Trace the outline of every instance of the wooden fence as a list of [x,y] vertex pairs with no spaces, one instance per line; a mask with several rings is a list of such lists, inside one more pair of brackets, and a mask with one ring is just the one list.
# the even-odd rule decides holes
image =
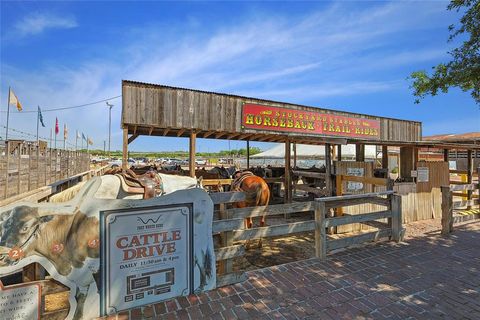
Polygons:
[[[315,251],[318,258],[325,259],[328,251],[334,250],[369,241],[374,241],[380,238],[389,237],[394,240],[399,241],[403,238],[401,197],[393,194],[393,190],[376,193],[320,198],[313,201],[255,207],[226,209],[224,213],[220,215],[221,219],[213,221],[213,233],[222,235],[222,247],[216,249],[216,257],[219,262],[219,276],[217,280],[218,286],[243,281],[246,277],[243,271],[233,272],[233,259],[244,255],[246,246],[241,242],[270,237],[284,236],[296,233],[309,232],[315,231]],[[246,229],[244,219],[256,217],[297,213],[305,213],[315,211],[314,220],[288,223],[264,227],[258,227]],[[327,229],[338,226],[373,221],[388,218],[388,223],[384,224],[385,228],[372,232],[340,237],[336,239],[332,236],[327,236]],[[331,217],[329,210],[335,208],[357,205],[367,203],[384,206],[386,210],[353,215],[346,215],[339,217]],[[212,199],[215,204],[231,203],[243,200],[245,196],[240,192],[211,194]]]
[[[461,208],[470,208],[473,206],[478,205],[480,210],[480,199],[477,197],[473,198],[473,192],[478,191],[480,192],[480,183],[474,183],[472,184],[454,185],[441,187],[442,197],[442,234],[447,235],[452,232],[454,223],[457,223],[475,219],[480,219],[480,213],[476,213],[468,215],[460,215],[454,216],[454,210],[457,210]],[[469,195],[470,199],[457,201],[453,201],[453,197],[460,191],[467,191]]]
[[22,194],[51,184],[55,182],[89,170],[90,166],[89,154],[83,152],[44,148],[40,148],[36,143],[26,142],[9,141],[5,149],[0,151],[0,200]]

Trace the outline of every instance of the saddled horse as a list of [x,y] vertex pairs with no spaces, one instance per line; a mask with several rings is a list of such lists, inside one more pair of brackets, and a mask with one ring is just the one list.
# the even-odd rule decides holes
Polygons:
[[[264,179],[255,175],[249,171],[245,171],[241,172],[234,173],[234,180],[232,183],[232,191],[242,191],[246,193],[246,200],[244,201],[234,203],[235,208],[240,208],[258,206],[264,206],[268,205],[270,198],[270,191],[267,184]],[[252,218],[245,218],[245,224],[246,228],[251,228],[253,224],[252,222]],[[260,226],[265,226],[265,216],[262,216],[260,220]]]

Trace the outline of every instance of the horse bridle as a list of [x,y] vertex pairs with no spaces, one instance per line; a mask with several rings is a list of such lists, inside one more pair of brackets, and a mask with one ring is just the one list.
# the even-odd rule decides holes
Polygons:
[[[34,229],[25,241],[19,246],[16,247],[18,248],[22,250],[24,250],[23,249],[37,233],[40,227],[40,224],[37,224]],[[1,253],[0,256],[3,256],[8,255],[8,251],[7,253]],[[15,247],[13,247],[9,249],[14,249]]]

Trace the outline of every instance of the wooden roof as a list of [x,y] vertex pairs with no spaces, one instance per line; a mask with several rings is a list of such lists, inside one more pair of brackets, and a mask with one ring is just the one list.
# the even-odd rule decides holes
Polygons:
[[[363,141],[369,144],[379,144],[396,141],[405,142],[412,142],[421,140],[421,123],[417,121],[410,121],[334,110],[234,95],[143,83],[124,80],[122,84],[122,127],[128,129],[128,133],[134,136],[145,135],[180,137],[186,137],[194,130],[199,138],[207,138],[275,142],[283,142],[287,140],[294,142],[308,144],[322,144],[326,143],[345,144],[349,142]],[[272,107],[283,108],[300,112],[320,112],[324,114],[351,118],[378,121],[380,130],[379,136],[375,139],[366,138],[362,139],[348,137],[292,132],[284,132],[270,131],[247,128],[242,125],[242,108],[244,104],[255,104]]]

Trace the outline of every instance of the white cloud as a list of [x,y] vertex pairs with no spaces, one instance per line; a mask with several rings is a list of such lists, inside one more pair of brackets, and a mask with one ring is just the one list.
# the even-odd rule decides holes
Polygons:
[[61,16],[50,13],[41,13],[37,12],[26,16],[15,24],[14,29],[17,35],[21,37],[39,34],[43,32],[48,29],[68,29],[77,27],[78,25],[74,17],[70,16]]

